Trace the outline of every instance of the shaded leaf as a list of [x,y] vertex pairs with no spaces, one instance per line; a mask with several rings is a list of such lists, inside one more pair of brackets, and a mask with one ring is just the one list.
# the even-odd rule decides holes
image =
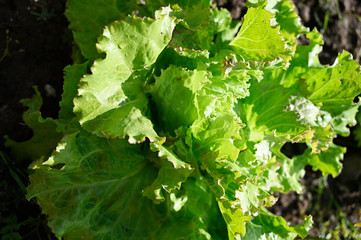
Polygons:
[[40,93],[36,87],[34,87],[35,93],[34,97],[30,99],[24,99],[20,102],[29,109],[23,113],[23,118],[24,122],[27,126],[33,130],[33,134],[32,138],[26,141],[22,142],[17,142],[5,136],[6,140],[5,146],[10,148],[12,153],[19,160],[23,160],[28,159],[35,160],[41,157],[48,157],[55,148],[58,142],[61,138],[62,134],[56,130],[58,126],[58,121],[51,118],[47,118],[45,119],[41,116],[40,109],[42,105],[42,99]]

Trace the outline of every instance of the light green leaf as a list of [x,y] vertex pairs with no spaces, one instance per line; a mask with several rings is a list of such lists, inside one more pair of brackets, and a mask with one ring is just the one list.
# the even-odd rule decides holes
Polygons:
[[289,226],[285,220],[281,217],[276,216],[267,211],[268,210],[264,210],[250,222],[246,222],[246,231],[247,233],[244,239],[249,240],[255,239],[270,240],[291,240],[295,239],[297,235],[304,239],[308,235],[308,231],[311,229],[313,221],[311,216],[307,217],[303,223],[299,225],[295,226]]
[[249,8],[246,15],[240,31],[230,44],[230,45],[234,47],[235,51],[240,55],[246,60],[251,61],[256,61],[260,60],[265,61],[271,61],[277,58],[281,58],[285,60],[289,58],[290,54],[290,50],[286,49],[285,43],[279,33],[279,27],[272,27],[270,22],[273,15],[269,11],[263,9]]
[[151,186],[148,187],[144,190],[143,195],[148,197],[155,202],[164,201],[164,197],[162,193],[162,188],[170,193],[175,189],[180,189],[182,182],[184,183],[193,170],[189,164],[179,159],[171,150],[164,146],[157,143],[151,143],[150,147],[152,151],[157,152],[159,157],[163,159],[161,167],[159,171],[158,176]]
[[165,131],[169,131],[171,132],[181,126],[190,126],[198,117],[196,97],[198,92],[207,81],[207,71],[188,71],[185,69],[171,65],[167,70],[162,70],[160,77],[155,77],[156,80],[154,86],[152,86],[150,92],[158,110],[158,116],[159,124]]
[[[94,120],[83,123],[83,128],[92,132],[97,135],[101,137],[106,137],[113,138],[117,137],[122,138],[129,136],[129,143],[137,143],[145,141],[146,136],[151,142],[157,141],[161,141],[161,138],[157,134],[153,128],[152,122],[142,114],[142,112],[131,104],[128,104],[117,108],[110,110],[103,114],[98,116]],[[117,120],[121,119],[121,121]]]
[[[146,116],[148,109],[148,99],[142,89],[145,83],[147,73],[151,66],[168,43],[171,37],[174,26],[174,18],[167,15],[171,12],[171,8],[165,8],[159,12],[158,11],[156,20],[148,19],[141,19],[134,17],[130,17],[123,21],[113,23],[106,28],[98,45],[98,49],[107,54],[105,59],[95,61],[93,67],[91,68],[92,74],[82,78],[80,82],[80,87],[78,91],[79,96],[74,101],[74,110],[77,114],[79,121],[88,131],[92,131],[98,135],[117,137],[124,137],[124,135],[130,135],[130,140],[133,142],[143,141],[145,135],[153,141],[158,140],[150,121]],[[121,124],[117,124],[117,119],[124,119]],[[141,134],[142,129],[146,131]],[[146,125],[138,125],[144,123]]]
[[[291,72],[295,69],[281,70],[283,69],[265,71],[264,80],[259,83],[251,83],[250,96],[238,102],[235,109],[241,119],[247,126],[244,131],[248,139],[255,142],[262,140],[265,134],[281,137],[294,141],[299,141],[303,139],[312,145],[314,154],[321,150],[326,150],[334,137],[335,133],[347,134],[346,125],[354,125],[353,119],[357,108],[357,104],[353,104],[353,100],[361,89],[361,77],[357,63],[351,60],[346,52],[338,57],[339,62],[334,66],[322,68],[309,68],[307,73]],[[343,117],[344,122],[340,122]],[[292,81],[294,84],[289,85]],[[277,83],[278,81],[283,87]]]
[[300,71],[305,72],[308,66],[309,67],[323,67],[320,63],[318,58],[318,54],[322,51],[322,47],[323,43],[322,34],[318,32],[316,28],[314,30],[305,34],[309,41],[309,45],[298,45],[296,49],[295,54],[290,63],[290,69],[289,71],[295,67]]
[[179,3],[182,8],[182,10],[175,13],[178,19],[184,20],[178,24],[173,36],[171,43],[172,46],[190,49],[203,50],[209,50],[211,45],[212,45],[213,35],[216,29],[215,23],[212,21],[210,21],[212,14],[210,7],[210,1],[205,1],[180,1]]
[[215,153],[210,153],[202,156],[201,169],[207,171],[209,180],[208,184],[218,199],[230,201],[237,201],[236,194],[240,187],[240,180],[244,180],[241,175],[243,169],[240,171],[236,171],[240,169],[237,164],[227,160],[221,160],[217,159],[218,155]]
[[209,56],[209,51],[198,51],[182,48],[171,47],[167,47],[162,53],[154,65],[154,76],[160,76],[162,70],[166,69],[172,65],[183,68],[189,70],[204,69],[207,67],[202,67],[207,64]]
[[[58,238],[75,239],[132,239],[137,238],[160,239],[158,235],[163,235],[163,239],[170,237],[173,233],[165,231],[167,225],[171,228],[172,224],[165,219],[160,218],[161,211],[153,208],[153,203],[142,196],[140,191],[154,180],[156,171],[144,158],[139,145],[130,145],[124,140],[109,140],[102,138],[98,138],[86,133],[78,133],[66,137],[52,157],[47,161],[33,166],[34,172],[30,177],[31,184],[28,190],[28,199],[36,197],[44,212],[50,216],[49,223]],[[182,226],[186,228],[191,226]]]
[[[276,179],[273,179],[281,184],[279,186],[275,186],[275,182],[271,183],[272,182],[268,182],[266,177],[265,182],[266,187],[269,183],[272,187],[271,188],[272,192],[278,191],[284,193],[288,192],[292,190],[300,194],[302,193],[303,187],[300,182],[301,178],[306,174],[304,168],[306,164],[301,161],[298,161],[294,159],[290,159],[285,157],[278,157],[278,161],[281,165],[276,171]],[[272,171],[270,165],[269,170]]]
[[297,10],[292,1],[276,0],[268,0],[265,9],[267,10],[274,14],[275,14],[275,18],[277,23],[280,27],[280,32],[282,36],[285,40],[289,41],[291,45],[295,47],[296,40],[299,34],[307,32],[307,28],[301,24],[301,20],[297,13]]
[[196,157],[200,158],[204,155],[211,153],[217,154],[217,159],[226,159],[234,162],[237,158],[240,150],[234,146],[234,140],[239,138],[237,131],[240,127],[240,123],[237,122],[234,116],[225,114],[203,121],[198,121],[193,124],[190,129],[193,139],[193,151]]
[[181,190],[176,190],[170,194],[170,207],[180,216],[193,216],[193,220],[197,226],[198,233],[193,236],[192,240],[205,239],[203,240],[218,239],[216,240],[227,239],[227,227],[225,221],[223,221],[221,213],[219,210],[217,202],[205,179],[197,177],[189,177],[186,182],[183,183]]
[[88,62],[67,66],[64,70],[65,72],[62,99],[59,104],[60,105],[59,118],[63,126],[67,124],[76,116],[73,112],[74,107],[73,100],[77,95],[78,85],[81,78],[87,72]]
[[343,52],[338,57],[334,65],[333,66],[321,69],[317,68],[310,68],[306,73],[301,76],[300,88],[310,101],[317,105],[322,105],[322,110],[329,112],[332,116],[336,116],[349,109],[350,105],[353,103],[353,99],[358,95],[361,90],[361,79],[360,68],[357,62],[353,60],[349,52]]
[[200,2],[201,1],[193,1],[191,4],[190,1],[182,1],[181,0],[180,5],[182,9],[183,10],[176,13],[177,18],[182,19],[183,19],[185,24],[186,24],[186,27],[193,31],[201,30],[205,27],[201,25],[206,22],[207,22],[210,14],[209,2],[205,4]]
[[260,83],[254,82],[251,84],[249,96],[244,99],[239,100],[235,108],[235,110],[243,122],[247,125],[245,130],[246,138],[250,141],[257,142],[262,140],[265,134],[275,135],[280,137],[284,137],[290,139],[296,139],[301,137],[308,132],[308,128],[297,120],[297,115],[291,111],[285,111],[289,100],[294,93],[294,89],[287,89],[276,84],[276,79],[273,75],[268,75],[265,80],[261,81]]
[[231,240],[240,239],[241,236],[244,237],[246,233],[246,229],[245,225],[247,221],[248,222],[253,219],[253,217],[244,215],[241,209],[232,209],[229,203],[227,202],[219,201],[218,203],[219,207],[224,219],[227,224],[228,234],[229,239]]
[[236,191],[236,195],[237,201],[233,202],[233,207],[237,207],[242,210],[243,214],[252,216],[253,213],[258,211],[260,207],[264,205],[267,200],[267,199],[271,200],[270,198],[274,199],[268,193],[264,191],[256,185],[248,181],[246,185],[245,183],[241,188],[243,189]]
[[[204,113],[206,116],[217,115],[217,112],[222,112],[227,113],[234,114],[233,108],[234,104],[239,100],[237,99],[245,98],[249,93],[248,88],[249,90],[250,85],[248,81],[251,77],[249,75],[249,71],[242,70],[238,71],[234,70],[229,73],[225,72],[218,76],[214,74],[211,80],[211,83],[204,86],[204,90],[203,94],[205,100],[205,97],[212,97],[212,107],[209,105],[206,113]],[[212,112],[209,111],[212,109]]]
[[70,23],[69,27],[73,32],[74,39],[79,46],[84,57],[92,61],[100,56],[96,49],[95,45],[98,37],[101,33],[106,25],[116,20],[123,19],[134,10],[137,8],[137,1],[133,0],[125,2],[121,2],[116,0],[68,0],[67,5],[66,16]]
[[295,161],[301,161],[308,165],[312,166],[314,171],[319,170],[320,170],[324,176],[331,174],[334,178],[340,173],[342,169],[342,165],[341,160],[343,160],[344,153],[346,152],[346,148],[338,146],[334,144],[331,144],[327,151],[324,151],[319,154],[311,154],[311,150],[306,150],[302,155],[295,157]]
[[221,9],[216,9],[212,12],[212,16],[213,20],[215,23],[217,32],[221,32],[229,30],[231,26],[232,18],[229,11],[228,10],[224,8],[219,8]]
[[[170,4],[174,4],[174,2],[167,0],[166,1],[160,0],[145,1],[129,0],[125,2],[121,0],[68,0],[67,3],[66,16],[70,23],[69,27],[73,32],[74,40],[79,47],[83,56],[88,60],[92,61],[101,56],[96,47],[97,40],[103,31],[105,26],[115,21],[124,20],[128,15],[132,15],[136,13],[141,17],[155,17],[155,11]],[[186,3],[180,5],[184,6]]]
[[346,110],[339,115],[335,116],[332,120],[331,124],[336,134],[339,134],[343,136],[348,136],[350,133],[350,129],[347,127],[350,127],[355,126],[357,122],[355,118],[361,104],[357,103],[358,104],[353,104],[348,107],[350,108]]

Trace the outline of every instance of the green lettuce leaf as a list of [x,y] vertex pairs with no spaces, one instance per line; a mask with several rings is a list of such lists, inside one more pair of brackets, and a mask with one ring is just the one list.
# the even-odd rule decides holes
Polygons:
[[260,82],[254,82],[251,84],[249,96],[239,101],[235,108],[235,109],[242,121],[248,126],[243,130],[248,140],[254,142],[261,141],[265,135],[275,135],[289,139],[293,139],[302,138],[303,135],[307,134],[308,128],[299,121],[297,119],[297,115],[291,111],[286,111],[286,108],[289,104],[289,100],[295,93],[296,89],[286,89],[275,82],[278,77],[278,73],[273,76],[270,73],[265,79]]
[[313,170],[320,170],[324,176],[331,174],[334,178],[340,173],[342,169],[342,165],[341,161],[343,157],[346,152],[346,148],[338,146],[334,144],[332,144],[327,151],[322,152],[319,154],[311,154],[311,150],[310,149],[305,151],[302,155],[296,157],[294,161],[304,162],[304,163],[313,167]]
[[193,170],[189,164],[179,159],[171,150],[164,146],[157,143],[151,143],[151,150],[157,152],[159,157],[163,158],[162,165],[159,171],[157,179],[153,182],[152,186],[147,187],[142,194],[148,197],[155,202],[160,201],[164,201],[165,199],[162,193],[162,188],[169,193],[176,189],[180,190],[181,183],[186,181],[187,177],[190,175]]
[[308,38],[309,44],[305,45],[297,45],[296,49],[295,54],[290,63],[290,70],[301,72],[305,72],[307,67],[323,67],[320,63],[318,58],[318,54],[322,51],[322,47],[323,43],[322,34],[318,32],[316,28],[312,31],[308,32],[304,35]]
[[[117,140],[111,141],[96,137],[88,133],[82,132],[67,136],[60,144],[52,157],[43,163],[36,163],[31,167],[36,170],[29,180],[33,183],[28,189],[28,198],[37,197],[38,203],[42,205],[43,212],[51,216],[49,224],[54,230],[58,238],[64,237],[71,239],[99,238],[116,239],[129,237],[135,234],[149,234],[145,228],[141,231],[135,231],[143,223],[136,224],[133,219],[139,214],[153,211],[151,202],[143,198],[140,193],[143,188],[152,182],[155,176],[155,170],[146,163],[138,145],[130,145],[124,140]],[[156,215],[138,219],[142,221]],[[143,227],[149,227],[148,232],[152,228],[149,224]]]
[[75,114],[73,112],[74,105],[73,100],[77,95],[78,85],[80,80],[84,75],[87,71],[88,63],[86,62],[82,64],[76,64],[69,66],[67,66],[64,70],[65,73],[64,80],[62,99],[59,104],[60,105],[59,118],[60,122],[58,130],[64,130],[65,127],[75,118]]
[[212,44],[213,36],[213,32],[216,31],[216,26],[214,21],[211,21],[212,11],[210,7],[210,1],[192,1],[192,3],[189,1],[180,1],[180,5],[182,10],[175,13],[178,19],[182,19],[182,21],[178,24],[173,37],[170,44],[177,48],[183,48],[199,50],[209,50]]
[[307,28],[301,24],[301,20],[297,13],[297,9],[291,1],[275,0],[269,0],[264,8],[275,15],[275,19],[277,23],[280,27],[280,32],[282,36],[285,40],[289,41],[291,45],[294,45],[299,34],[307,32]]
[[[215,223],[216,219],[212,214],[218,214],[209,208],[213,206],[212,195],[206,191],[207,187],[204,183],[193,180],[187,181],[183,189],[175,194],[171,194],[164,203],[157,205],[147,198],[142,196],[142,191],[155,180],[157,171],[152,165],[150,158],[155,157],[141,144],[132,145],[122,139],[111,140],[97,137],[84,131],[66,136],[61,142],[52,156],[45,162],[36,162],[31,167],[34,171],[30,178],[31,184],[28,188],[28,199],[36,197],[44,213],[50,216],[49,223],[58,238],[77,239],[209,239],[211,233],[217,239],[216,228],[221,223]],[[199,216],[205,220],[199,220]],[[184,191],[188,194],[183,195]]]
[[[226,9],[216,10],[209,0],[149,1],[105,1],[69,0],[67,13],[75,39],[87,62],[67,68],[58,124],[54,122],[63,137],[56,150],[47,160],[33,162],[28,190],[28,198],[36,198],[44,213],[49,216],[49,224],[59,239],[230,239],[284,239],[305,238],[312,223],[311,217],[307,217],[302,225],[291,226],[281,217],[268,212],[265,208],[273,205],[277,199],[272,194],[276,192],[302,191],[303,187],[300,182],[306,165],[334,177],[339,173],[345,148],[331,143],[338,134],[349,135],[349,126],[353,126],[360,103],[353,102],[361,90],[360,68],[348,52],[341,53],[333,66],[322,66],[317,59],[322,47],[322,34],[302,26],[291,1],[272,0],[248,1],[249,8],[243,22],[233,21]],[[280,151],[287,142],[306,143],[307,149],[303,154],[290,158]],[[296,43],[300,34],[305,34],[311,44],[302,46]],[[86,76],[88,64],[94,64]],[[103,34],[96,40],[103,28]]]
[[33,136],[29,140],[22,142],[17,142],[5,136],[6,141],[5,146],[10,148],[13,155],[19,160],[36,160],[41,157],[45,158],[49,157],[51,153],[55,148],[58,141],[62,138],[62,133],[57,131],[58,121],[51,118],[46,118],[44,119],[41,115],[40,109],[43,103],[43,101],[39,91],[37,87],[34,87],[35,95],[30,99],[24,99],[20,102],[29,109],[23,113],[23,120],[26,125],[33,130]]
[[137,1],[133,0],[125,2],[122,2],[114,0],[90,0],[68,0],[67,5],[66,16],[70,23],[69,27],[73,32],[74,40],[78,45],[84,57],[92,61],[100,56],[96,49],[95,43],[96,44],[98,36],[102,33],[104,26],[105,26],[116,20],[124,19],[129,14],[137,8]]
[[229,239],[231,240],[236,239],[240,239],[240,236],[244,236],[246,232],[246,230],[245,223],[253,219],[251,216],[244,216],[241,209],[232,210],[230,206],[227,202],[220,202],[219,204],[221,212],[227,224],[228,234]]
[[185,21],[192,26],[199,26],[203,18],[198,16],[208,17],[207,15],[210,11],[210,0],[200,0],[190,2],[186,0],[182,1],[160,0],[145,1],[131,0],[125,2],[120,0],[68,0],[67,3],[66,16],[70,23],[69,27],[73,32],[74,40],[79,47],[83,56],[91,61],[101,56],[96,47],[97,40],[106,25],[118,20],[124,20],[127,16],[136,14],[141,17],[155,17],[154,11],[171,4],[178,4],[183,9],[182,17],[185,17]]
[[236,37],[232,41],[230,45],[234,47],[235,51],[245,59],[249,61],[271,61],[277,58],[281,58],[285,60],[289,58],[291,51],[287,49],[284,41],[279,33],[279,27],[273,27],[270,22],[273,14],[263,9],[249,8],[248,10],[241,28]]
[[312,222],[312,217],[307,217],[303,223],[299,225],[295,226],[289,226],[283,218],[274,215],[265,210],[257,216],[255,218],[252,222],[247,222],[246,227],[247,234],[244,239],[256,239],[254,238],[265,239],[290,240],[294,239],[298,235],[303,238],[304,238],[308,235],[308,231],[311,229],[313,221]]
[[153,100],[154,100],[158,110],[158,116],[159,124],[165,131],[169,131],[171,132],[181,126],[189,126],[198,118],[196,97],[197,93],[207,81],[207,71],[187,71],[184,69],[171,65],[165,70],[163,70],[160,76],[155,78],[155,82],[150,91]]
[[353,99],[357,96],[361,89],[361,81],[360,68],[358,64],[355,60],[352,60],[352,55],[347,52],[343,52],[338,56],[336,61],[333,66],[321,69],[317,68],[312,68],[302,75],[300,83],[300,88],[310,101],[317,105],[322,105],[322,109],[328,112],[333,116],[341,114],[341,112],[348,110],[349,106],[353,103]]
[[[98,45],[98,49],[107,53],[106,58],[96,61],[91,69],[93,75],[87,75],[80,80],[80,87],[78,91],[79,96],[74,101],[74,111],[77,113],[79,121],[87,131],[91,131],[100,136],[121,137],[125,135],[129,135],[129,141],[134,142],[144,141],[146,136],[153,141],[160,140],[153,128],[152,124],[147,116],[148,98],[142,90],[147,72],[170,40],[175,23],[175,17],[169,17],[170,7],[164,9],[160,12],[156,13],[157,19],[141,19],[134,17],[130,17],[123,21],[113,23],[106,28]],[[118,123],[117,119],[123,119],[121,124]],[[131,91],[127,86],[132,86]]]

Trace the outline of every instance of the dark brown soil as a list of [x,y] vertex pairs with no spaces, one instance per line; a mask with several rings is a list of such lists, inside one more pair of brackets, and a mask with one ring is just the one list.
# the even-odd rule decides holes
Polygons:
[[34,93],[33,86],[38,86],[44,101],[42,112],[43,116],[56,118],[59,110],[58,104],[62,92],[63,76],[63,68],[72,62],[70,58],[72,35],[67,29],[68,22],[64,16],[65,0],[0,0],[0,137],[0,149],[5,158],[0,158],[0,230],[4,226],[11,226],[14,233],[9,239],[18,239],[16,233],[20,233],[24,239],[48,239],[55,238],[47,228],[45,216],[40,216],[39,207],[33,202],[27,202],[14,177],[14,172],[26,186],[27,184],[27,168],[30,162],[22,162],[14,161],[12,157],[7,155],[8,151],[4,147],[4,134],[17,141],[23,141],[29,139],[32,135],[32,131],[22,124],[22,114],[25,109],[19,101],[23,99],[32,97]]
[[[37,85],[42,95],[44,102],[42,113],[45,117],[50,116],[56,118],[59,109],[58,104],[62,92],[63,74],[63,68],[70,63],[72,37],[67,28],[68,23],[64,15],[65,4],[66,0],[0,0],[0,136],[8,135],[12,139],[22,141],[31,137],[32,132],[22,124],[22,114],[25,108],[19,103],[20,99],[32,97],[34,93],[32,86]],[[328,233],[331,239],[353,239],[350,234],[352,223],[361,222],[361,163],[359,149],[351,136],[347,138],[338,138],[336,143],[349,147],[344,162],[345,166],[341,175],[335,179],[322,177],[320,173],[308,169],[303,181],[306,189],[300,196],[292,192],[284,195],[279,195],[279,201],[272,209],[276,214],[281,215],[294,224],[302,223],[302,218],[309,214],[313,214],[315,223],[311,233],[311,237],[326,237]],[[338,53],[345,49],[351,52],[361,62],[361,2],[357,0],[294,0],[304,24],[311,28],[315,27],[324,34],[325,47],[320,57],[321,62],[325,64],[332,64]],[[19,182],[14,179],[14,172],[26,186],[27,184],[27,167],[30,162],[15,162],[4,145],[4,139],[0,137],[0,149],[4,156],[0,158],[0,230],[4,225],[12,226],[14,232],[19,233],[26,239],[55,239],[46,225],[46,216],[39,216],[40,210],[35,203],[27,201],[19,186]],[[239,0],[218,0],[218,5],[228,8],[234,18],[239,18],[245,14],[247,10],[244,3]],[[349,229],[344,230],[340,224],[343,220]],[[323,26],[325,17],[328,16],[327,28]]]
[[[62,91],[63,73],[63,68],[70,63],[71,39],[71,34],[67,29],[67,22],[63,14],[65,7],[65,0],[33,0],[29,1],[21,0],[0,0],[0,54],[2,54],[0,64],[0,87],[1,91],[0,98],[0,135],[8,135],[12,138],[18,140],[23,140],[29,137],[30,134],[27,128],[20,124],[22,121],[21,116],[24,109],[19,102],[20,99],[32,97],[34,93],[32,86],[37,85],[42,94],[44,101],[43,113],[48,116],[57,117],[58,105]],[[45,89],[54,89],[56,94],[51,94]]]

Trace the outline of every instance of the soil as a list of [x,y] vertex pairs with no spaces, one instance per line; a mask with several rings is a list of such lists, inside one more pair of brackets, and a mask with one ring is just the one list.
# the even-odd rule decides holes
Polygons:
[[58,104],[62,92],[63,76],[63,68],[72,62],[70,58],[72,37],[71,33],[67,28],[68,23],[64,15],[65,5],[66,0],[0,0],[0,137],[0,149],[4,156],[0,160],[0,229],[6,225],[12,228],[8,232],[15,232],[9,239],[18,239],[15,233],[19,232],[24,239],[56,239],[46,225],[46,217],[41,215],[39,207],[33,202],[27,202],[14,177],[14,172],[26,186],[28,181],[27,176],[27,168],[30,163],[26,161],[20,162],[9,156],[9,150],[5,149],[3,136],[8,135],[12,140],[23,141],[29,139],[33,132],[22,123],[22,113],[26,110],[19,101],[25,98],[31,98],[34,94],[33,86],[38,86],[44,101],[41,111],[44,117],[51,117],[56,118],[59,110]]
[[[63,76],[63,68],[70,63],[72,37],[71,32],[67,29],[68,23],[64,15],[65,5],[66,0],[0,0],[0,136],[8,135],[12,140],[23,141],[30,138],[32,134],[31,130],[22,124],[22,113],[26,110],[19,101],[23,99],[32,97],[34,93],[32,86],[37,85],[44,100],[44,104],[41,110],[43,116],[56,118],[59,109],[58,104],[62,92]],[[310,214],[314,215],[314,227],[310,233],[310,238],[352,239],[352,225],[361,221],[361,161],[358,149],[352,135],[349,137],[336,139],[337,144],[348,147],[348,151],[345,156],[343,173],[336,178],[321,176],[320,172],[315,172],[308,168],[302,181],[305,186],[305,191],[299,195],[293,192],[279,196],[279,200],[271,210],[278,215],[282,215],[293,224],[300,224],[304,216]],[[352,53],[357,60],[361,63],[361,2],[356,0],[294,0],[304,25],[312,29],[315,27],[324,34],[325,49],[320,56],[320,61],[324,64],[332,64],[338,53],[345,49]],[[40,208],[33,202],[26,201],[19,185],[19,180],[26,186],[28,182],[27,175],[27,166],[31,163],[26,161],[16,162],[4,145],[4,139],[0,137],[0,149],[2,154],[0,162],[0,230],[5,226],[11,226],[11,230],[14,234],[12,239],[16,239],[17,232],[25,239],[56,239],[46,225],[46,217],[40,214]],[[244,2],[237,0],[218,0],[217,4],[230,10],[233,18],[241,18],[247,11]],[[294,154],[299,154],[297,145],[288,146]],[[339,223],[346,222],[346,229]],[[328,15],[327,28],[324,20]],[[19,177],[18,181],[14,178],[15,174]]]

